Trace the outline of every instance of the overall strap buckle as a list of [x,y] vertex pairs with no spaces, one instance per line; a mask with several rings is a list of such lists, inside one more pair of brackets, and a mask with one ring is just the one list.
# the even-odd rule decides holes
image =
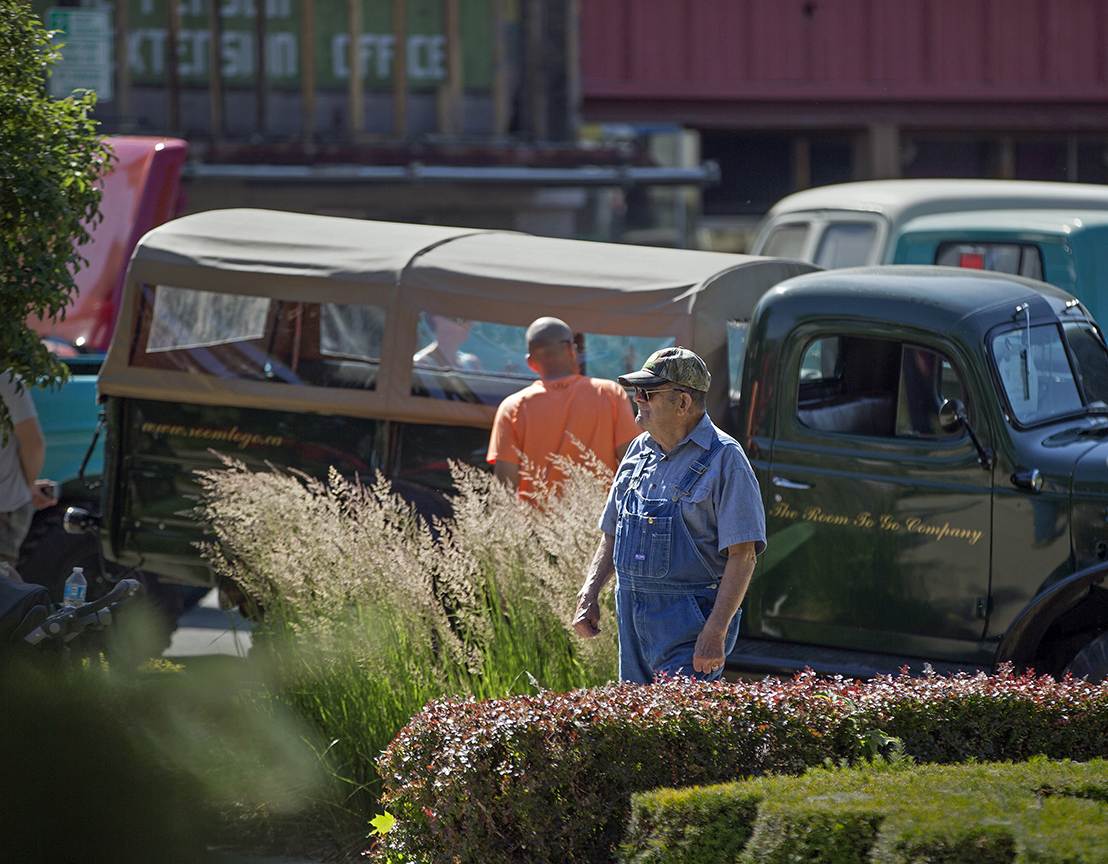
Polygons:
[[644,449],[639,455],[637,464],[633,472],[629,482],[629,489],[637,489],[641,481],[643,473],[649,461],[650,456],[650,452]]

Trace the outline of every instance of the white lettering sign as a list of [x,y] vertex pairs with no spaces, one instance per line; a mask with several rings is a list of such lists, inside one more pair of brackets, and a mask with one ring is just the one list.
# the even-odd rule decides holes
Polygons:
[[[412,35],[407,38],[407,74],[411,80],[438,81],[446,78],[445,62],[446,56],[445,35]],[[372,72],[376,78],[388,78],[391,74],[395,42],[393,34],[364,33],[358,40],[358,57],[361,73],[364,78]],[[331,43],[332,71],[336,78],[345,79],[350,76],[349,59],[349,35],[344,32],[333,35]]]
[[63,43],[60,62],[54,69],[50,79],[50,93],[57,98],[67,97],[76,89],[94,90],[102,101],[112,100],[113,28],[110,9],[97,9],[51,8],[46,15],[47,29],[62,31],[59,41]]
[[[152,28],[134,30],[128,34],[128,63],[133,74],[158,76],[165,75],[168,35],[165,29]],[[249,77],[254,74],[255,48],[255,35],[246,31],[228,31],[221,34],[222,75],[227,78]],[[266,73],[268,78],[295,78],[298,74],[299,48],[297,34],[286,32],[266,33]],[[178,35],[178,74],[188,77],[203,77],[208,75],[210,34],[207,30],[184,29]]]

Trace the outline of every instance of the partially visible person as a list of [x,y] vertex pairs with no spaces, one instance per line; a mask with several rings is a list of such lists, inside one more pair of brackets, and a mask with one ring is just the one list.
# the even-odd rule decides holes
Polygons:
[[521,455],[537,470],[544,472],[547,483],[558,484],[565,478],[550,459],[557,454],[578,461],[582,454],[574,439],[590,450],[614,472],[628,445],[640,432],[625,392],[616,382],[582,376],[572,330],[563,320],[544,316],[533,322],[526,332],[527,364],[540,378],[504,400],[496,411],[486,460],[493,465],[495,476],[526,499],[534,493],[532,478],[520,470]]
[[476,355],[460,350],[468,337],[472,324],[465,319],[431,314],[426,314],[426,320],[434,335],[434,340],[413,355],[413,364],[422,367],[471,371],[479,370],[481,366],[479,359]]
[[45,460],[45,442],[30,393],[9,370],[0,371],[0,396],[7,408],[13,426],[6,436],[0,435],[0,572],[11,578],[18,578],[16,567],[21,545],[29,530],[35,510],[55,505],[57,501],[49,492],[53,484],[45,480],[36,480]]

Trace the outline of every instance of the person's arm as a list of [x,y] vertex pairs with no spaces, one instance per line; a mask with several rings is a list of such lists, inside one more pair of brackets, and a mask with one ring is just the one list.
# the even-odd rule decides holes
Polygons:
[[30,417],[14,425],[13,430],[18,443],[18,451],[23,475],[29,488],[33,488],[36,480],[43,466],[45,459],[45,442],[40,426],[36,417]]
[[518,491],[520,478],[520,466],[515,463],[505,461],[501,459],[497,459],[494,464],[493,472],[496,479],[500,481],[513,491]]
[[577,634],[584,638],[592,638],[599,634],[600,611],[599,596],[602,589],[614,573],[614,536],[605,532],[602,536],[588,569],[585,581],[578,595],[578,601],[572,625]]
[[694,651],[693,666],[695,672],[710,673],[722,667],[725,661],[724,644],[727,630],[745,596],[756,562],[756,546],[754,542],[745,542],[728,546],[728,558],[712,610],[697,640]]
[[516,419],[514,401],[510,396],[499,405],[492,425],[487,453],[487,462],[492,464],[494,477],[513,491],[518,491],[520,480],[520,466],[518,461],[511,461],[518,458],[519,448],[514,424]]

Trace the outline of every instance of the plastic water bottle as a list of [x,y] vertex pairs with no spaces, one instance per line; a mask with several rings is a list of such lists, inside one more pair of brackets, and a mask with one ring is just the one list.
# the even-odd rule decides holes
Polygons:
[[66,580],[63,595],[63,606],[69,608],[78,607],[84,604],[87,590],[87,581],[83,573],[83,567],[74,567],[71,574]]

